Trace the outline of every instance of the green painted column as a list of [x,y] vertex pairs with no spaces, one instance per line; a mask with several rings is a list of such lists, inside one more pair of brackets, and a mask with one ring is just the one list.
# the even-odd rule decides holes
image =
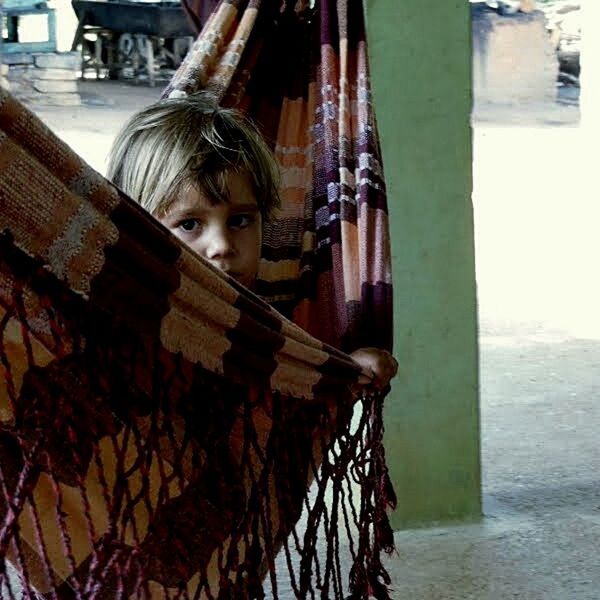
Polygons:
[[471,171],[472,167],[470,116],[471,106],[471,60],[469,4],[466,0],[366,0],[368,30],[374,98],[381,137],[390,208],[395,298],[395,352],[401,366],[386,408],[386,449],[399,502],[392,521],[395,529],[454,520],[474,519],[481,516],[480,437],[478,395],[478,359]]

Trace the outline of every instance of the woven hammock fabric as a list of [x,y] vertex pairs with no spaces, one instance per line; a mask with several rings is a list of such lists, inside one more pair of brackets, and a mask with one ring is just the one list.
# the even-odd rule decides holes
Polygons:
[[[204,598],[320,597],[389,598],[379,552],[392,546],[392,537],[385,511],[390,492],[381,443],[381,401],[365,396],[360,423],[352,423],[353,402],[348,388],[357,378],[358,367],[343,353],[316,340],[186,248],[147,213],[92,170],[23,106],[2,90],[0,100],[0,476],[0,597],[90,600]],[[283,570],[290,593],[280,597]]]
[[[212,13],[191,50],[163,95],[177,96],[205,89],[212,91],[224,105],[237,106],[252,116],[272,145],[282,172],[282,207],[265,227],[264,246],[257,290],[262,297],[316,337],[346,351],[369,346],[392,349],[392,306],[391,261],[387,204],[379,142],[371,96],[362,0],[317,0],[312,9],[305,0],[222,0]],[[214,1],[187,3],[187,11],[204,12]]]

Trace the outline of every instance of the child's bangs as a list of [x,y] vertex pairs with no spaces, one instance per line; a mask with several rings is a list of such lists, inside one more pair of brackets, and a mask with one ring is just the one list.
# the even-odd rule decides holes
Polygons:
[[222,169],[213,171],[197,171],[191,181],[192,185],[204,194],[211,204],[228,203],[230,200],[229,177],[231,173],[236,172],[232,169]]

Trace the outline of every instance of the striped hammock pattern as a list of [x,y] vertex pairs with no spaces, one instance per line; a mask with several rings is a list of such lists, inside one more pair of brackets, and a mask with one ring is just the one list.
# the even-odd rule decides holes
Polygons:
[[381,444],[381,403],[379,398],[363,397],[361,414],[352,418],[354,403],[349,390],[359,369],[345,354],[317,340],[193,253],[132,201],[97,174],[8,93],[0,91],[0,598],[56,600],[298,598],[388,598],[388,578],[380,560],[381,549],[391,549],[392,536],[384,509],[392,497]]
[[[362,0],[315,0],[314,8],[305,0],[220,0],[186,58],[163,95],[178,96],[204,89],[212,91],[224,105],[239,107],[253,118],[275,151],[282,173],[282,207],[265,229],[262,265],[259,272],[258,293],[310,334],[346,351],[368,346],[392,349],[392,307],[391,262],[387,204],[379,142],[371,95]],[[210,2],[188,3],[188,10],[199,10]]]

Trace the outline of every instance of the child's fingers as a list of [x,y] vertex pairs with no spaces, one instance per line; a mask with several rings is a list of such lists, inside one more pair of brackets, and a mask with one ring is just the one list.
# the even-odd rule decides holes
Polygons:
[[359,376],[358,380],[358,384],[364,386],[368,385],[372,383],[374,379],[374,376],[372,372],[366,374],[364,370],[363,373]]
[[362,368],[362,372],[357,382],[356,387],[363,391],[368,388],[379,390],[383,390],[388,388],[390,381],[396,374],[398,370],[398,363],[394,357],[388,352],[384,350],[376,348],[361,348],[351,354],[354,359]]
[[374,370],[374,384],[379,388],[385,388],[396,374],[398,369],[398,363],[388,352],[383,352],[379,355],[379,359]]

